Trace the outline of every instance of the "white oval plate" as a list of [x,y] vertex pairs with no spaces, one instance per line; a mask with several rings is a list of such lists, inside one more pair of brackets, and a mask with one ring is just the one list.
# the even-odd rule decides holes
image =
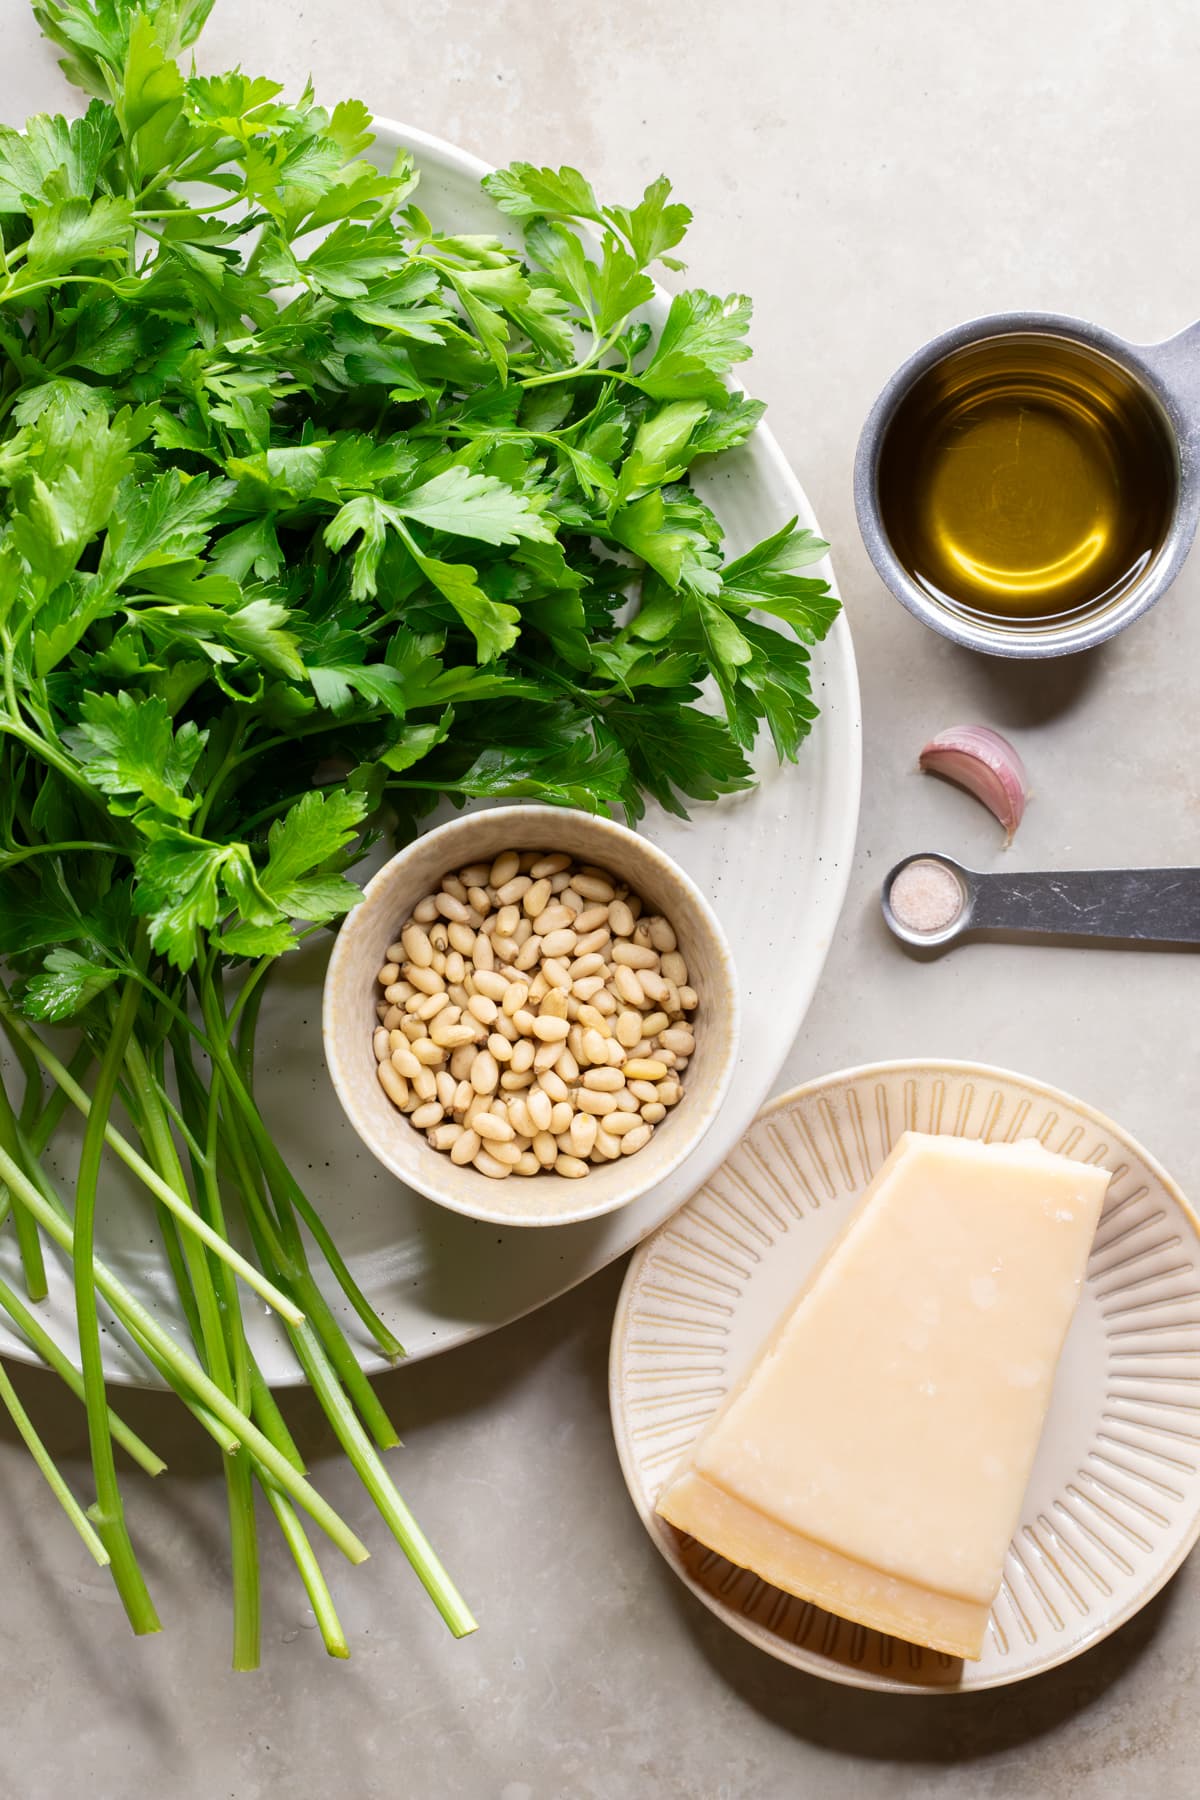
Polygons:
[[[753,792],[694,808],[690,823],[651,808],[641,829],[685,868],[711,900],[735,950],[744,1007],[741,1058],[722,1112],[693,1156],[653,1193],[600,1220],[551,1230],[506,1232],[452,1214],[414,1194],[376,1164],[344,1119],[323,1064],[319,1015],[326,948],[296,953],[275,973],[263,1010],[257,1080],[265,1115],[295,1172],[324,1217],[370,1300],[416,1359],[447,1349],[539,1306],[627,1251],[670,1215],[728,1154],[768,1093],[803,1018],[825,959],[845,893],[857,823],[861,763],[859,695],[849,628],[842,618],[813,656],[814,694],[822,713],[795,766],[780,769],[768,740],[755,757],[760,784]],[[699,484],[724,522],[734,555],[797,514],[803,526],[817,528],[808,500],[770,433],[760,427],[748,445],[722,458]],[[512,228],[478,187],[488,165],[440,140],[403,126],[376,120],[375,160],[387,167],[401,146],[413,150],[421,171],[420,204],[436,223],[513,238]],[[113,1168],[101,1197],[97,1247],[138,1297],[184,1334],[152,1215],[119,1168]],[[245,1308],[255,1355],[271,1385],[297,1384],[302,1378],[284,1336],[256,1304]],[[42,1318],[68,1348],[74,1340],[73,1301],[67,1271],[56,1262]],[[157,1386],[153,1373],[120,1339],[105,1338],[107,1372],[114,1381]],[[365,1368],[384,1367],[337,1289],[325,1286]],[[0,1351],[21,1358],[29,1353],[0,1323]],[[0,1232],[0,1268],[16,1266],[11,1231]],[[667,302],[661,295],[648,310],[662,320]],[[454,816],[448,806],[429,821]],[[833,580],[827,561],[816,570]]]
[[[1110,1634],[1160,1590],[1200,1536],[1200,1223],[1170,1177],[1120,1127],[1075,1099],[1032,1079],[972,1063],[888,1062],[832,1075],[783,1095],[764,1110],[717,1174],[634,1256],[618,1302],[612,1339],[609,1395],[618,1454],[630,1494],[656,1546],[682,1581],[731,1628],[782,1661],[843,1683],[895,1693],[971,1691],[1013,1682],[1066,1661]],[[897,1135],[907,1128],[1001,1141],[1036,1135],[1051,1149],[1110,1169],[1114,1174],[1090,1259],[1084,1291],[1066,1343],[1041,1444],[980,1662],[963,1662],[851,1624],[769,1586],[675,1530],[653,1511],[668,1474],[753,1357],[792,1296],[840,1230]]]

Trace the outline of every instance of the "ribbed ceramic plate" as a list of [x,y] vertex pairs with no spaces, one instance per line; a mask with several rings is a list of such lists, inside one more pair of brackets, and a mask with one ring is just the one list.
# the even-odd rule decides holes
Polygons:
[[[448,1349],[539,1306],[624,1253],[670,1215],[727,1155],[770,1091],[807,1009],[838,919],[853,854],[861,769],[859,696],[849,628],[843,617],[812,654],[813,690],[822,713],[796,764],[781,767],[767,738],[756,747],[756,789],[692,809],[691,820],[676,819],[651,803],[640,829],[700,884],[735,947],[744,1025],[737,1067],[719,1116],[697,1149],[650,1194],[602,1218],[535,1232],[498,1228],[456,1215],[415,1194],[375,1162],[342,1114],[324,1066],[320,1032],[321,990],[328,939],[289,957],[271,980],[259,1031],[256,1090],[275,1138],[329,1226],[367,1296],[416,1359]],[[731,554],[739,553],[795,515],[803,526],[817,527],[805,494],[770,432],[760,428],[744,446],[713,461],[701,484],[726,527]],[[488,165],[450,144],[378,119],[372,156],[386,168],[401,148],[412,150],[421,173],[420,205],[436,223],[461,231],[519,235],[479,188]],[[151,1211],[119,1167],[108,1168],[97,1219],[97,1247],[128,1288],[186,1342],[187,1335]],[[302,1379],[285,1335],[265,1310],[247,1306],[248,1329],[258,1363],[272,1386]],[[69,1350],[74,1344],[74,1303],[69,1270],[53,1256],[43,1321]],[[155,1385],[157,1376],[121,1336],[105,1337],[105,1371],[113,1381]],[[366,1368],[383,1365],[339,1290],[328,1284],[328,1297]],[[17,1260],[10,1230],[0,1233],[0,1268],[11,1278]],[[0,1354],[29,1357],[23,1341],[0,1324]],[[75,1150],[64,1132],[65,1152],[54,1163],[55,1175],[70,1181]],[[668,302],[660,293],[648,309],[661,324]]]
[[[1200,1223],[1168,1175],[1118,1125],[1056,1089],[1005,1071],[964,1063],[883,1063],[830,1076],[782,1096],[763,1111],[717,1174],[634,1257],[618,1304],[611,1349],[610,1396],[617,1448],[632,1497],[658,1549],[686,1585],[734,1630],[784,1662],[840,1682],[892,1692],[969,1691],[1013,1682],[1059,1664],[1093,1645],[1131,1617],[1173,1574],[1200,1534]],[[1036,1135],[1052,1150],[1108,1168],[1113,1177],[1090,1259],[1085,1287],[1062,1357],[1045,1430],[980,1662],[964,1662],[866,1630],[788,1596],[680,1534],[652,1510],[665,1479],[742,1372],[809,1271],[843,1226],[872,1174],[905,1128],[1001,1141]]]

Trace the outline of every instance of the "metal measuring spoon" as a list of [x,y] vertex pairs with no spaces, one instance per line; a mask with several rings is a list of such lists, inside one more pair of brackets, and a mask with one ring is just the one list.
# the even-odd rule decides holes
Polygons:
[[1145,944],[1200,945],[1200,868],[1105,869],[1058,872],[984,873],[969,869],[941,853],[923,852],[902,859],[888,874],[881,889],[884,920],[896,937],[911,948],[928,951],[948,947],[965,936],[988,932],[1045,937],[1096,938]]

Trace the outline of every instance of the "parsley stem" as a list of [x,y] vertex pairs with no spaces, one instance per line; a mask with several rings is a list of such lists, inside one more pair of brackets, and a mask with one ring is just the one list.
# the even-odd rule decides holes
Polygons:
[[[144,1342],[152,1348],[172,1385],[198,1398],[233,1434],[234,1443],[243,1443],[294,1500],[321,1526],[352,1563],[367,1560],[367,1549],[339,1516],[297,1471],[287,1456],[276,1450],[267,1437],[232,1402],[98,1258],[93,1258],[96,1288]],[[75,1251],[72,1223],[49,1204],[15,1162],[0,1147],[0,1179],[4,1180],[34,1213],[46,1234],[70,1255]]]
[[109,1565],[110,1556],[100,1537],[70,1490],[30,1420],[2,1363],[0,1363],[0,1398],[45,1480],[96,1563],[101,1566]]
[[[57,1342],[4,1279],[0,1276],[0,1307],[45,1364],[60,1377],[75,1396],[82,1400],[84,1391],[82,1375]],[[114,1439],[146,1474],[154,1478],[168,1467],[110,1406],[109,1427]]]
[[[112,1124],[106,1121],[103,1130],[104,1140],[133,1173],[161,1200],[173,1216],[223,1260],[252,1288],[289,1322],[298,1323],[303,1316],[299,1309],[264,1276],[196,1213],[134,1148]],[[86,1117],[90,1116],[91,1104],[86,1094],[51,1050],[0,1000],[0,1012],[7,1012],[10,1028],[22,1037],[78,1110]]]
[[137,986],[127,981],[114,1011],[109,1042],[100,1063],[97,1083],[86,1125],[77,1178],[72,1246],[77,1327],[91,1457],[98,1499],[89,1513],[111,1561],[115,1583],[135,1633],[142,1635],[162,1629],[128,1534],[110,1432],[100,1336],[94,1256],[95,1214],[105,1127],[125,1052],[133,1029],[139,998]]

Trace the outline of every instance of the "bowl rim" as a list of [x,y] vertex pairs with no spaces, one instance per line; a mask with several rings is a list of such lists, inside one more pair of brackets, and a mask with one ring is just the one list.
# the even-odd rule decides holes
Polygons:
[[[517,802],[474,808],[418,834],[379,869],[362,889],[362,898],[342,920],[329,960],[323,988],[321,1030],[327,1072],[345,1116],[364,1145],[386,1170],[422,1197],[460,1215],[501,1227],[546,1229],[589,1221],[623,1209],[674,1172],[693,1151],[714,1123],[728,1091],[738,1061],[742,1007],[736,964],[726,933],[705,893],[678,862],[651,840],[608,816],[550,805]],[[379,1140],[357,1103],[360,1084],[345,1066],[337,1044],[334,1014],[342,971],[353,941],[355,920],[367,900],[388,889],[418,846],[468,837],[480,822],[502,812],[511,817],[514,833],[569,816],[609,839],[616,851],[631,842],[687,893],[713,939],[728,978],[720,1028],[725,1047],[702,1109],[680,1134],[674,1152],[646,1180],[632,1182],[627,1193],[548,1216],[531,1208],[526,1212],[487,1210],[468,1203],[463,1196],[427,1180],[408,1168]],[[447,858],[447,867],[453,867],[456,852]]]

